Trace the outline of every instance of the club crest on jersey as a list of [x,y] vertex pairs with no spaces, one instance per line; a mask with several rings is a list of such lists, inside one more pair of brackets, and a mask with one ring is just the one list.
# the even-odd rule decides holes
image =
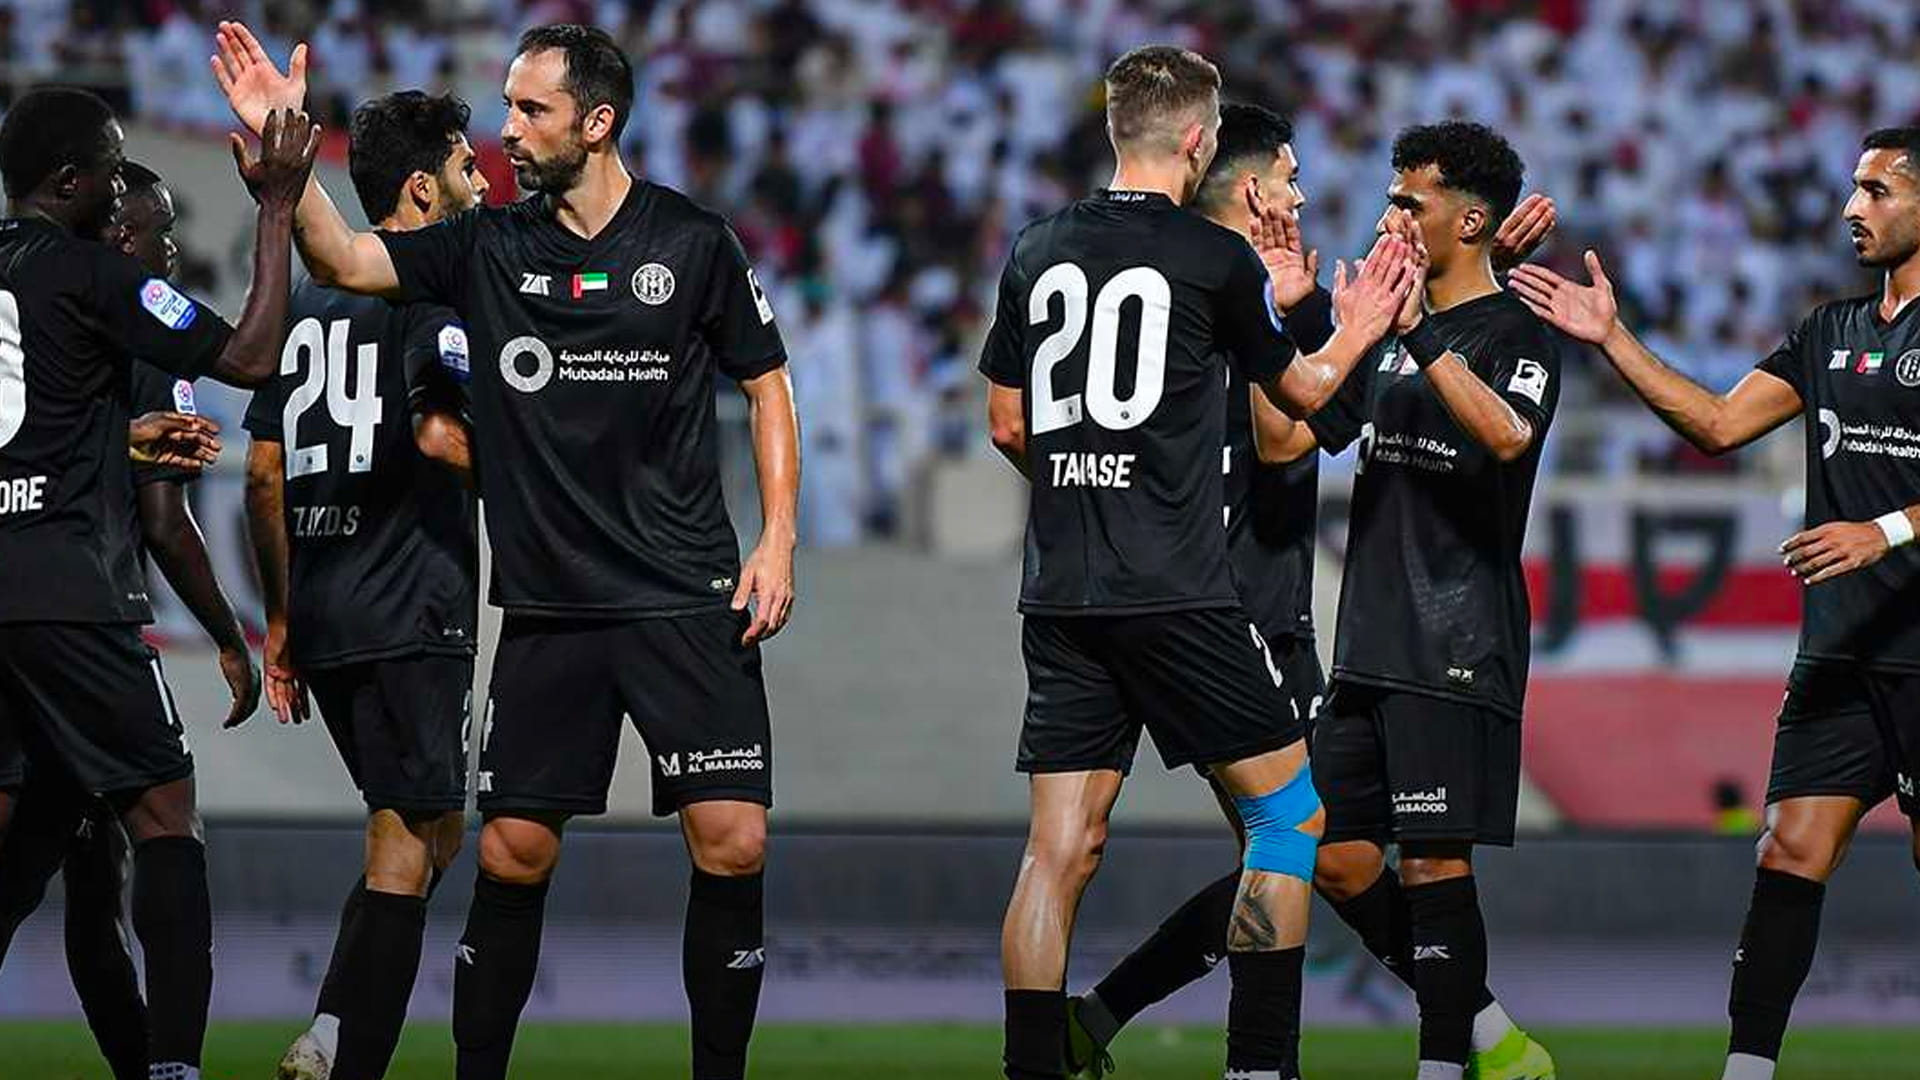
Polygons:
[[1920,387],[1920,349],[1904,352],[1895,363],[1894,372],[1895,378],[1902,386],[1910,388]]
[[153,278],[143,284],[140,291],[140,300],[143,308],[157,320],[173,330],[184,330],[191,326],[197,317],[198,306],[189,298],[175,289],[164,280]]
[[675,292],[675,276],[669,268],[659,262],[650,262],[638,268],[631,277],[631,287],[635,297],[643,303],[652,306],[659,306],[668,302]]
[[175,380],[172,389],[172,395],[175,408],[177,412],[189,415],[197,415],[197,408],[192,383],[185,380]]

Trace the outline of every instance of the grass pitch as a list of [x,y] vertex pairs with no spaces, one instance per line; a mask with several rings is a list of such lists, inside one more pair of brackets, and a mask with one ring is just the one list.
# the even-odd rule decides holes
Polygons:
[[[848,1080],[870,1078],[913,1080],[987,1080],[998,1076],[999,1031],[983,1026],[859,1026],[766,1025],[755,1035],[754,1080]],[[515,1080],[625,1080],[687,1076],[685,1033],[668,1025],[529,1025],[519,1034],[512,1073]],[[1725,1035],[1716,1030],[1579,1030],[1538,1032],[1556,1056],[1562,1080],[1701,1080],[1719,1075]],[[1779,1080],[1850,1080],[1920,1076],[1920,1031],[1891,1029],[1811,1029],[1790,1032]],[[10,1080],[111,1080],[83,1024],[76,1022],[0,1022],[0,1076]],[[1312,1080],[1398,1080],[1412,1075],[1414,1046],[1410,1030],[1310,1031],[1304,1047],[1304,1074]],[[1114,1048],[1121,1080],[1202,1080],[1218,1076],[1223,1048],[1217,1030],[1142,1026],[1125,1032]],[[268,1080],[279,1054],[301,1025],[288,1023],[219,1023],[209,1035],[206,1080]],[[450,1037],[444,1023],[410,1025],[388,1080],[448,1080],[452,1074]]]

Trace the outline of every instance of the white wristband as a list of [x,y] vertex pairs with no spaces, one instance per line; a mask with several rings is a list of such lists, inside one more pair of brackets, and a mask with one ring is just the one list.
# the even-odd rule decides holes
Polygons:
[[1884,534],[1890,548],[1897,548],[1914,541],[1916,534],[1912,523],[1904,511],[1894,511],[1876,518],[1874,522]]

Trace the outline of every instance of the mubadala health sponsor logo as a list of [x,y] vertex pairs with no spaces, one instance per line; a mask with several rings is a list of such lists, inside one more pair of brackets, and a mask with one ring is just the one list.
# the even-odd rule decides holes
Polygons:
[[671,354],[657,349],[553,349],[537,337],[525,336],[510,341],[501,351],[500,369],[503,380],[510,386],[524,393],[536,393],[555,379],[564,382],[611,383],[659,382],[671,380]]
[[1449,809],[1447,792],[1447,788],[1443,785],[1429,791],[1397,792],[1392,795],[1393,809],[1396,814],[1436,814],[1445,813]]

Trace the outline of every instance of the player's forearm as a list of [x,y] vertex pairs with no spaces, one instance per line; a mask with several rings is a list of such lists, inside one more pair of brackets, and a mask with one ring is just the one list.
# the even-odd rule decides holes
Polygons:
[[1665,364],[1621,323],[1617,322],[1601,348],[1621,377],[1664,423],[1705,454],[1719,455],[1746,443],[1759,434],[1727,431],[1723,399]]
[[384,244],[376,234],[356,232],[340,213],[316,177],[311,178],[299,204],[294,223],[294,239],[306,268],[316,283],[357,293],[390,296],[397,292],[398,282]]
[[281,338],[284,333],[289,300],[292,210],[264,203],[258,211],[253,275],[243,311],[223,351],[210,372],[216,378],[233,386],[254,387],[269,378],[278,367]]
[[1532,444],[1534,436],[1532,425],[1515,411],[1512,406],[1473,373],[1456,353],[1449,352],[1425,369],[1427,379],[1454,420],[1469,436],[1502,462],[1512,461],[1523,455]]
[[792,548],[797,534],[797,509],[800,481],[799,427],[787,369],[783,366],[742,384],[748,397],[756,471],[762,507],[762,544],[772,541]]
[[143,484],[138,490],[141,522],[147,546],[163,575],[213,642],[224,651],[246,650],[246,638],[231,604],[218,583],[202,533],[186,501],[184,485],[170,480]]
[[1269,400],[1281,411],[1294,420],[1303,420],[1317,412],[1332,398],[1360,358],[1375,343],[1345,328],[1339,328],[1320,350],[1308,355],[1299,356],[1276,378],[1262,385]]
[[284,482],[281,476],[278,444],[256,443],[250,452],[245,500],[250,539],[253,549],[265,615],[270,624],[284,624],[287,612],[289,551],[284,514]]
[[1307,423],[1291,419],[1271,403],[1259,388],[1250,388],[1254,443],[1257,458],[1261,465],[1276,466],[1288,464],[1305,456],[1317,449],[1317,441]]

